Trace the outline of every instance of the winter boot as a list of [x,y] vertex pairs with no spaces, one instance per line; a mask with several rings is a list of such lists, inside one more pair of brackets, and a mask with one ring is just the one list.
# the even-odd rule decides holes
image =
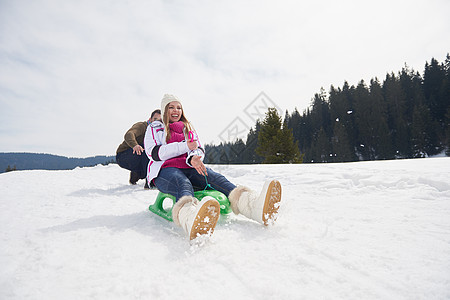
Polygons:
[[130,177],[129,182],[130,184],[135,185],[140,178],[139,179],[139,174],[137,172],[131,171],[130,173]]
[[183,228],[184,230],[191,240],[195,239],[197,236],[207,234],[212,234],[220,216],[220,206],[217,200],[209,196],[204,197],[200,202],[195,198],[191,196],[182,196],[173,207],[172,212],[172,216],[174,223]]
[[267,226],[268,225],[276,220],[281,199],[281,185],[279,181],[275,180],[266,181],[260,194],[259,195],[255,192],[244,186],[238,186],[230,193],[228,197],[230,201],[232,210],[236,214],[240,213],[247,217]]

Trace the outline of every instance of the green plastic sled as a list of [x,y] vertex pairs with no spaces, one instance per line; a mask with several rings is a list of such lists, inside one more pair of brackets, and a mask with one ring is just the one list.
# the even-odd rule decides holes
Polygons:
[[[168,198],[171,199],[173,204],[175,204],[175,197],[169,194],[159,192],[155,201],[154,204],[150,205],[149,208],[150,211],[171,222],[173,222],[172,215],[172,211],[173,205],[169,208],[164,208],[163,206],[164,200]],[[219,201],[220,207],[220,213],[223,215],[229,214],[232,210],[231,209],[230,203],[227,197],[222,193],[216,190],[202,190],[194,192],[194,196],[200,201],[206,196],[210,196],[214,198]]]

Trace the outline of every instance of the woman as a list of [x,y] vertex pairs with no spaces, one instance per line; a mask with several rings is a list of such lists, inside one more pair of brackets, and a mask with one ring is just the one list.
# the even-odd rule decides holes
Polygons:
[[193,239],[200,235],[213,232],[220,215],[220,206],[217,200],[207,196],[200,203],[194,196],[194,190],[206,188],[207,182],[215,189],[225,194],[230,201],[233,212],[237,214],[241,213],[245,216],[266,225],[275,220],[281,198],[281,184],[276,180],[266,181],[260,195],[244,186],[237,186],[230,182],[222,175],[206,167],[203,163],[205,153],[195,130],[186,117],[180,100],[173,95],[165,94],[161,102],[161,108],[162,122],[156,121],[150,124],[147,129],[144,141],[145,151],[150,160],[147,171],[147,182],[153,182],[160,191],[175,196],[176,202],[172,210],[172,217],[175,224],[182,227],[189,237]]

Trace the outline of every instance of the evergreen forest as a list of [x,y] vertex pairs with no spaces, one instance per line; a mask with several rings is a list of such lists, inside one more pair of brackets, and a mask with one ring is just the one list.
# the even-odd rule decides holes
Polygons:
[[[427,157],[443,153],[450,157],[450,55],[447,54],[445,62],[440,62],[433,58],[426,64],[422,75],[406,66],[396,74],[390,73],[381,81],[377,78],[373,78],[367,83],[362,80],[355,86],[345,82],[342,87],[331,86],[328,92],[323,89],[312,98],[311,105],[301,113],[296,109],[290,113],[286,111],[283,121],[274,110],[269,109],[264,120],[258,120],[250,130],[245,141],[240,139],[218,145],[206,145],[206,163],[215,164],[287,163],[342,162]],[[268,129],[274,139],[267,139]]]

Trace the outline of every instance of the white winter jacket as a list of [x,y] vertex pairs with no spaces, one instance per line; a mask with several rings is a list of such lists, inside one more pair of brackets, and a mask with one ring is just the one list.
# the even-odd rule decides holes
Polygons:
[[147,128],[144,140],[145,153],[150,159],[147,170],[147,179],[149,183],[158,176],[161,167],[166,160],[183,154],[188,153],[186,161],[187,164],[192,167],[190,163],[190,158],[195,155],[200,156],[202,161],[203,161],[205,153],[198,138],[198,136],[194,129],[194,139],[196,139],[199,147],[193,151],[188,148],[186,140],[180,142],[166,143],[166,131],[163,123],[159,121],[153,121]]

